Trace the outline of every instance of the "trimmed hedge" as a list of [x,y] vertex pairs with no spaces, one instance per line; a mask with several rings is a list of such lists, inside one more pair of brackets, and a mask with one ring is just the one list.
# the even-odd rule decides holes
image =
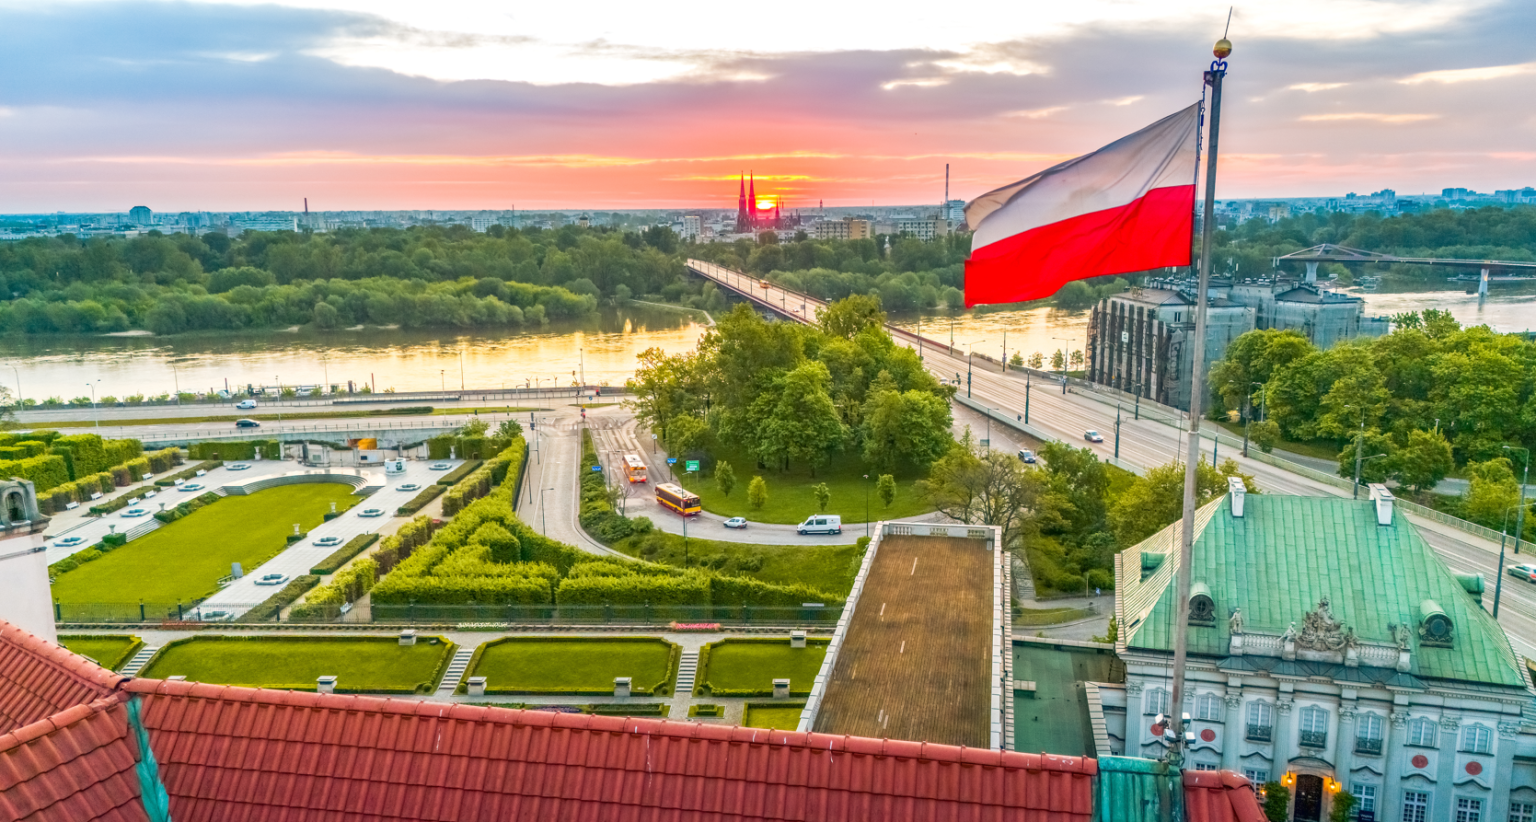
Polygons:
[[404,516],[415,514],[436,498],[448,490],[445,486],[434,484],[425,488],[412,499],[397,509],[397,515]]
[[334,573],[354,557],[372,545],[379,538],[377,534],[370,533],[356,536],[311,569],[310,573],[316,575],[328,575]]
[[108,453],[102,438],[93,432],[59,437],[51,445],[51,451],[64,456],[70,466],[73,479],[104,471],[115,463],[109,462]]
[[206,492],[190,500],[185,501],[165,510],[156,512],[152,515],[162,523],[169,524],[223,498],[214,492]]
[[210,471],[223,466],[223,460],[210,460],[198,464],[185,470],[155,481],[156,485],[162,487],[170,487],[175,485],[177,480],[190,480],[195,478],[198,471]]
[[208,441],[189,444],[188,455],[193,459],[251,460],[256,458],[258,452],[265,459],[281,459],[281,442],[274,440],[253,440],[249,441]]
[[89,513],[100,515],[114,512],[123,508],[128,507],[130,499],[138,498],[142,499],[145,492],[153,490],[160,490],[154,485],[144,485],[124,493],[114,498],[89,507]]
[[453,486],[484,465],[484,460],[468,460],[439,479],[435,484],[446,486]]
[[72,481],[66,461],[62,456],[49,454],[17,460],[0,462],[0,477],[18,477],[33,482],[38,494]]
[[450,434],[445,434],[427,439],[429,459],[437,460],[454,458],[467,459],[489,459],[498,455],[504,450],[514,444],[520,437],[508,440],[492,437],[461,437]]
[[378,580],[378,565],[370,558],[363,558],[335,576],[330,583],[311,592],[304,602],[290,610],[289,621],[326,620],[333,619],[342,605],[355,601],[371,590]]
[[276,621],[281,613],[281,609],[294,602],[319,583],[320,577],[313,574],[296,577],[275,594],[262,603],[236,619],[237,623],[250,623]]
[[92,494],[99,493],[106,494],[116,490],[112,474],[108,472],[101,472],[83,477],[76,481],[63,484],[47,492],[39,494],[39,508],[44,513],[61,513],[67,510],[68,503],[80,503],[90,502]]

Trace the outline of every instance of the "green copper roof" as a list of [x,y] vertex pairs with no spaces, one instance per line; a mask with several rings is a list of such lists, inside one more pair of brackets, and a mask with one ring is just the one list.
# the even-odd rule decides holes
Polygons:
[[[1190,654],[1227,658],[1230,636],[1227,617],[1235,606],[1241,609],[1245,631],[1281,635],[1294,621],[1299,631],[1305,615],[1326,595],[1334,618],[1350,628],[1364,642],[1391,644],[1390,623],[1410,626],[1411,675],[1524,688],[1525,680],[1504,633],[1398,511],[1390,526],[1377,525],[1374,501],[1250,494],[1246,498],[1244,518],[1232,518],[1228,497],[1197,535],[1193,553],[1194,579],[1209,585],[1217,616],[1214,627],[1188,626]],[[1175,591],[1171,584],[1162,589],[1147,619],[1131,628],[1125,641],[1129,648],[1171,651]],[[1435,600],[1454,623],[1454,648],[1422,647],[1417,636],[1421,601]]]

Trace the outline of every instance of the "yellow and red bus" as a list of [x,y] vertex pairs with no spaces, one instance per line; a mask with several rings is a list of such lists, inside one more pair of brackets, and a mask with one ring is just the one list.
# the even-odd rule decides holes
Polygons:
[[641,482],[647,482],[647,468],[639,456],[632,454],[627,454],[624,458],[624,467],[628,479],[630,483]]
[[692,516],[701,513],[701,502],[699,497],[673,483],[664,483],[656,486],[656,497],[658,504],[671,509],[684,516]]

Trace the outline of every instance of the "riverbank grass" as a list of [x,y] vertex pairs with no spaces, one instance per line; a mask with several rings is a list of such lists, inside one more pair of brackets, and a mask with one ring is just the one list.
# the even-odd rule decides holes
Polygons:
[[413,646],[400,646],[396,637],[335,637],[203,636],[173,642],[160,651],[143,673],[145,677],[161,679],[179,675],[196,682],[294,690],[316,691],[319,676],[338,676],[337,691],[352,693],[432,693],[456,646],[437,637],[421,637]]
[[[814,491],[817,484],[826,483],[831,497],[824,513],[840,515],[845,525],[866,522],[866,512],[871,521],[909,518],[931,512],[932,508],[917,495],[913,484],[925,474],[914,469],[898,469],[893,475],[896,481],[896,496],[888,508],[879,497],[875,486],[881,471],[850,455],[840,456],[813,472],[808,465],[792,465],[788,470],[758,469],[756,460],[743,452],[732,451],[719,453],[717,460],[729,461],[736,481],[729,495],[724,494],[716,483],[711,465],[707,476],[682,474],[683,460],[672,467],[672,473],[660,466],[652,470],[652,482],[671,473],[675,481],[699,496],[705,510],[727,517],[741,516],[753,522],[795,524],[822,512]],[[749,504],[747,489],[754,476],[762,476],[767,486],[768,499],[760,509]]]
[[[157,616],[179,603],[191,604],[217,592],[217,581],[231,573],[231,563],[239,562],[247,574],[286,548],[285,540],[297,522],[305,533],[322,522],[333,501],[341,512],[358,502],[350,485],[336,483],[279,486],[250,495],[231,495],[136,539],[96,559],[59,575],[51,588],[56,600],[66,605],[148,603]],[[122,520],[124,529],[137,521]]]

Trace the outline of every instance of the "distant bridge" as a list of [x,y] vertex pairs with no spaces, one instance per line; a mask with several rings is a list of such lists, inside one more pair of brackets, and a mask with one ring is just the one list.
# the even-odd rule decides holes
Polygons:
[[[1391,263],[1480,269],[1478,296],[1486,296],[1488,283],[1493,279],[1508,281],[1527,281],[1536,279],[1536,262],[1416,257],[1407,257],[1377,253],[1328,243],[1318,245],[1274,258],[1273,263],[1277,268],[1281,261],[1301,262],[1306,264],[1306,282],[1315,283],[1318,264],[1322,262],[1335,262],[1348,264],[1371,263]],[[1490,272],[1510,269],[1529,271],[1527,276],[1515,275],[1493,278]]]

